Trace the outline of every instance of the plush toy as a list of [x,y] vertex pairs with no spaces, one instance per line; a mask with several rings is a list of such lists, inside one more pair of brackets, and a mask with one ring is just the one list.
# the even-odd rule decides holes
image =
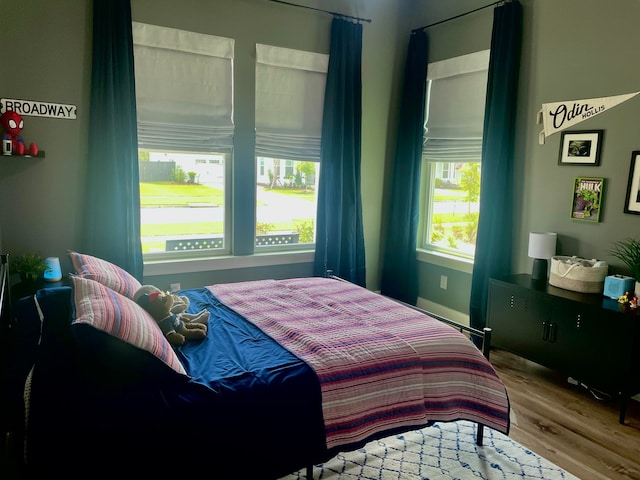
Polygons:
[[[188,297],[166,292],[166,294],[173,296],[173,304],[171,308],[171,313],[181,316],[180,319],[186,322],[191,322],[207,324],[211,313],[204,309],[199,312],[194,314],[186,312],[190,305]],[[134,295],[134,301],[138,302],[138,298],[145,294],[153,292],[161,292],[160,289],[152,285],[144,285],[138,289]]]
[[618,298],[618,302],[626,307],[633,309],[638,309],[638,296],[631,292],[628,291],[623,295]]
[[188,340],[205,338],[207,333],[207,325],[196,321],[184,322],[181,318],[182,314],[178,315],[171,312],[174,300],[172,295],[164,292],[159,292],[154,291],[138,296],[137,303],[143,307],[155,319],[171,345],[179,346],[183,344]]
[[626,293],[618,298],[618,303],[625,305],[628,305],[632,296],[633,295],[629,292],[624,292]]
[[38,152],[38,148],[35,143],[31,143],[27,149],[26,147],[23,138],[19,135],[24,125],[24,121],[20,115],[14,111],[8,110],[0,116],[0,124],[4,130],[3,141],[7,140],[11,141],[11,150],[13,155],[29,155],[36,156]]

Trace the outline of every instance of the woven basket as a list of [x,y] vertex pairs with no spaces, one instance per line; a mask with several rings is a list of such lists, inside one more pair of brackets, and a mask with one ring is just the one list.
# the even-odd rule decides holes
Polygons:
[[601,261],[584,259],[574,256],[553,256],[551,262],[549,284],[564,289],[584,293],[602,293],[604,288],[604,280],[608,273],[608,263]]

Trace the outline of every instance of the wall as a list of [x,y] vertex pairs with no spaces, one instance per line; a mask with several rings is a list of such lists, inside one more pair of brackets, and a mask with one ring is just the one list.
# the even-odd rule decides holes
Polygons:
[[[637,47],[640,43],[640,32],[636,27],[640,17],[640,3],[634,0],[622,0],[606,3],[595,0],[529,0],[523,3],[525,15],[523,56],[521,72],[517,137],[517,157],[516,209],[519,213],[515,238],[517,255],[513,271],[529,271],[531,261],[526,256],[529,231],[553,231],[559,234],[558,254],[604,259],[618,270],[622,264],[607,254],[612,242],[631,236],[638,238],[640,230],[640,216],[623,213],[631,153],[640,148],[640,96],[575,126],[569,130],[604,129],[604,135],[601,162],[599,167],[563,166],[557,165],[561,133],[549,137],[544,145],[539,145],[537,135],[541,128],[536,122],[536,114],[542,103],[603,97],[638,91],[640,72]],[[571,190],[573,179],[578,176],[605,177],[607,181],[601,222],[596,224],[570,220]]]
[[[523,38],[516,127],[515,176],[515,220],[513,273],[531,272],[532,260],[527,257],[529,231],[553,231],[559,233],[557,255],[574,255],[605,260],[610,263],[610,274],[624,271],[623,264],[606,253],[613,242],[630,236],[639,238],[640,216],[623,213],[631,152],[640,149],[640,96],[568,129],[576,131],[581,130],[604,129],[604,139],[600,166],[558,166],[560,132],[548,137],[544,145],[538,145],[538,134],[542,127],[536,124],[536,115],[542,103],[603,97],[638,91],[640,71],[637,48],[640,43],[640,31],[634,27],[640,19],[640,3],[635,0],[604,2],[597,0],[520,0],[523,7]],[[493,9],[489,8],[429,29],[431,61],[482,49],[489,45]],[[420,295],[422,299],[467,314],[471,282],[467,267],[460,270],[421,261],[420,272]],[[570,211],[573,179],[578,176],[605,177],[607,182],[601,222],[596,224],[570,220]],[[443,20],[487,4],[483,1],[460,1],[434,0],[427,2],[416,1],[421,13],[415,16],[413,28]],[[439,288],[440,275],[450,276],[447,291]]]
[[46,256],[63,256],[67,248],[79,248],[81,233],[83,189],[87,151],[89,92],[91,69],[91,15],[90,2],[76,0],[15,2],[8,0],[0,0],[0,37],[3,48],[3,66],[0,78],[0,98],[12,98],[57,103],[72,104],[78,107],[77,120],[70,120],[25,116],[22,135],[26,143],[35,142],[45,153],[45,158],[0,157],[0,224],[2,228],[2,245],[7,253],[14,254],[36,251]]
[[[66,273],[71,267],[65,255],[67,248],[82,251],[83,188],[86,168],[91,62],[92,2],[88,0],[71,0],[15,2],[0,0],[0,34],[3,46],[3,74],[0,78],[0,97],[73,104],[78,106],[78,120],[66,120],[26,117],[23,136],[27,142],[35,140],[46,153],[45,159],[0,158],[0,222],[3,248],[12,255],[35,250],[46,256],[60,256]],[[234,38],[235,42],[235,175],[254,174],[253,139],[255,42],[324,53],[329,51],[331,15],[263,0],[131,0],[133,20]],[[362,190],[368,286],[377,289],[384,164],[395,135],[397,93],[400,76],[396,63],[408,40],[397,32],[406,30],[401,13],[402,3],[383,0],[306,0],[299,4],[371,19],[363,28],[363,62]],[[226,261],[224,270],[164,275],[145,275],[145,281],[165,288],[177,280],[185,288],[229,280],[309,275],[313,272],[310,262],[237,269]]]
[[[557,166],[560,133],[549,137],[545,145],[539,145],[536,113],[543,102],[600,97],[637,91],[640,66],[636,49],[640,42],[640,4],[635,0],[523,0],[524,25],[515,157],[515,191],[514,272],[528,272],[532,265],[526,254],[529,230],[547,230],[559,232],[558,253],[606,259],[616,271],[621,265],[605,253],[612,241],[639,234],[640,217],[622,213],[631,152],[640,148],[639,122],[640,96],[580,124],[575,129],[605,129],[601,167]],[[87,0],[23,1],[0,0],[0,35],[3,47],[3,73],[0,77],[0,98],[19,98],[78,105],[78,120],[65,120],[25,117],[24,140],[37,142],[46,153],[46,159],[0,158],[0,223],[4,250],[13,254],[31,250],[64,258],[67,249],[82,249],[83,187],[86,166],[91,58],[91,2]],[[331,0],[307,0],[300,3],[373,19],[364,25],[363,84],[362,180],[368,287],[378,289],[380,244],[388,174],[384,167],[394,151],[399,91],[410,30],[477,8],[488,2],[477,0]],[[131,0],[136,20],[171,24],[237,38],[237,75],[236,118],[239,130],[236,153],[241,159],[251,157],[252,75],[253,44],[257,41],[282,46],[327,52],[330,16],[263,0],[182,0]],[[436,60],[488,47],[493,12],[490,8],[429,29],[431,59]],[[434,263],[421,263],[420,297],[461,313],[468,312],[470,273]],[[583,175],[606,177],[608,182],[601,224],[590,224],[569,220],[572,178]],[[145,278],[162,287],[179,280],[184,286],[195,286],[221,279],[251,276],[301,274],[310,271],[307,263],[290,266],[220,271]],[[440,274],[449,276],[448,290],[439,289]]]

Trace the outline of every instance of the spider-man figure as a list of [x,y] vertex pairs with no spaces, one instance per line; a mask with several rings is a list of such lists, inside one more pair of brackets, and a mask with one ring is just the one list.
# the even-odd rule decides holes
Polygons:
[[25,146],[23,138],[19,135],[24,125],[22,117],[14,111],[8,111],[0,116],[0,123],[5,132],[3,136],[3,140],[9,139],[12,144],[12,153],[16,155],[30,155],[35,156],[38,152],[38,148],[35,143],[31,143],[27,149]]

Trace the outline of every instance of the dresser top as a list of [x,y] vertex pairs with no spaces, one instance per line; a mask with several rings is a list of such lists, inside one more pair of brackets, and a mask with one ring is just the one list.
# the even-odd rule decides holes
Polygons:
[[548,284],[548,281],[534,281],[529,274],[517,274],[511,276],[495,278],[496,280],[557,297],[582,303],[592,305],[599,306],[605,309],[635,316],[640,316],[639,309],[632,309],[627,306],[618,303],[617,300],[604,297],[602,293],[581,293],[552,286]]

